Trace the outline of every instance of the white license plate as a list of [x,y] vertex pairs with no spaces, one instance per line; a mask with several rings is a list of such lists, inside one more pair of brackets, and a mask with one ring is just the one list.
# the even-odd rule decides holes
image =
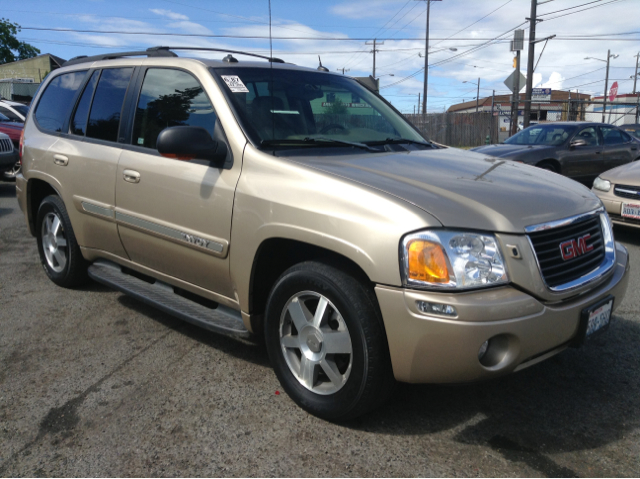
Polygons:
[[611,300],[598,308],[590,312],[588,318],[588,322],[587,327],[586,336],[588,336],[609,324],[611,316],[613,302],[613,298]]
[[640,219],[640,204],[634,203],[623,203],[621,210],[621,216],[634,219]]

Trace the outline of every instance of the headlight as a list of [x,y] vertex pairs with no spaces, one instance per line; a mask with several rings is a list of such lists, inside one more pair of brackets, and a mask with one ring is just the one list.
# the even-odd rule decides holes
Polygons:
[[506,267],[498,244],[494,236],[488,234],[439,230],[433,230],[408,235],[403,239],[401,247],[404,286],[423,288],[450,289],[466,289],[508,283],[508,277]]
[[608,192],[611,188],[611,182],[607,180],[605,180],[599,177],[598,177],[594,180],[593,187],[593,188],[606,192]]

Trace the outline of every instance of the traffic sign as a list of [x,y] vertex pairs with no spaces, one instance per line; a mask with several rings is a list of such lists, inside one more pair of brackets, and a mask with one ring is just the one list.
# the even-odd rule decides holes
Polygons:
[[609,101],[614,101],[617,95],[618,91],[618,83],[617,81],[613,83],[609,92]]
[[503,82],[511,92],[515,93],[515,82],[518,73],[520,75],[519,80],[519,87],[518,91],[525,86],[526,78],[521,72],[514,70],[510,76]]

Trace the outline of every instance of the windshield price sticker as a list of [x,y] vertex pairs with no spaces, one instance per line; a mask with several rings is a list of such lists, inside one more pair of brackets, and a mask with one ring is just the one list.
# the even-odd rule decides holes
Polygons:
[[220,75],[232,92],[239,92],[248,93],[249,91],[239,77],[235,75]]

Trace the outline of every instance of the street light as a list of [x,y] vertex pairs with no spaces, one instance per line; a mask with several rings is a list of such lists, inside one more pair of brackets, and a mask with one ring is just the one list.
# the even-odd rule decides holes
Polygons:
[[464,81],[461,83],[470,83],[476,85],[477,85],[476,107],[476,113],[478,113],[479,92],[480,84],[480,78],[478,78],[478,82],[477,83],[470,81]]
[[611,54],[609,49],[608,51],[606,60],[593,57],[585,57],[585,60],[590,59],[604,62],[607,64],[606,69],[606,73],[604,93],[603,111],[602,116],[602,123],[606,122],[605,121],[605,117],[607,100],[608,90],[608,80],[609,74],[610,58],[616,58],[620,55],[616,54]]

